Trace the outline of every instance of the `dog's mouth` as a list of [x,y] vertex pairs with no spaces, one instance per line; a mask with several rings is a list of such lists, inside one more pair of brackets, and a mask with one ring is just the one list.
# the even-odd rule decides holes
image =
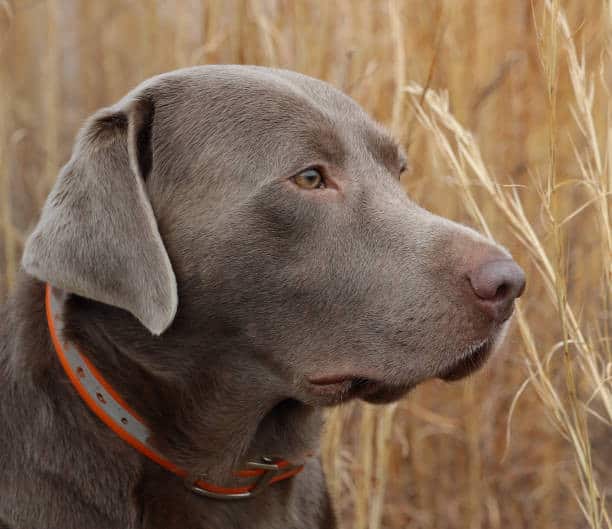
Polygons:
[[[389,383],[382,380],[370,377],[358,376],[354,374],[343,374],[322,376],[309,379],[311,392],[320,397],[327,398],[335,403],[357,398],[373,403],[387,403],[392,402],[400,398],[410,391],[416,384],[405,384]],[[434,377],[448,381],[454,381],[466,377],[481,368],[490,355],[496,341],[490,338],[472,347],[458,359]]]

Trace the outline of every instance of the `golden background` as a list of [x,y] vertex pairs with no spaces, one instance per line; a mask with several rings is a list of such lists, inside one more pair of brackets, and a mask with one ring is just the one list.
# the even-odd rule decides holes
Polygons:
[[103,0],[0,0],[0,300],[7,295],[15,278],[23,242],[61,165],[68,160],[73,138],[84,118],[97,108],[111,104],[137,83],[153,74],[189,65],[212,63],[248,63],[290,68],[328,81],[354,97],[405,145],[413,169],[402,180],[413,199],[435,212],[486,230],[509,248],[528,274],[528,286],[506,345],[481,373],[459,384],[426,383],[398,405],[384,408],[353,403],[332,411],[323,448],[332,493],[343,528],[482,529],[486,528],[611,529],[609,500],[612,493],[612,229],[610,223],[612,180],[612,110],[609,103],[612,9],[608,1],[584,0],[415,0],[347,1],[231,0]]

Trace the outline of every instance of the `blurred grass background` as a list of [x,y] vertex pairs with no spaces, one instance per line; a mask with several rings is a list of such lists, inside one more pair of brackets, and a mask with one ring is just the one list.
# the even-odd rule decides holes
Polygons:
[[120,98],[127,90],[153,74],[189,65],[212,63],[252,63],[293,69],[328,81],[347,92],[390,129],[407,148],[413,169],[403,180],[411,197],[435,212],[484,229],[508,247],[528,273],[528,288],[506,345],[483,372],[460,384],[426,383],[400,404],[384,408],[353,403],[332,411],[323,448],[331,488],[343,528],[485,529],[510,528],[562,529],[611,527],[608,503],[612,494],[612,332],[611,328],[612,240],[609,214],[612,185],[612,109],[609,104],[612,9],[608,0],[341,0],[337,1],[243,0],[103,0],[0,0],[0,300],[8,293],[16,275],[23,242],[61,165],[67,161],[76,131],[89,113]]

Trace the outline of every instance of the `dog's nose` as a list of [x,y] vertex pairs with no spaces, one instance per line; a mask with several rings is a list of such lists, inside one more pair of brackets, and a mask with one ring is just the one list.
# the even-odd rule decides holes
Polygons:
[[499,260],[492,260],[480,265],[468,274],[469,281],[477,299],[477,303],[484,312],[495,321],[500,323],[509,318],[512,313],[514,300],[523,293],[525,286],[525,275],[521,267],[511,259],[507,258]]

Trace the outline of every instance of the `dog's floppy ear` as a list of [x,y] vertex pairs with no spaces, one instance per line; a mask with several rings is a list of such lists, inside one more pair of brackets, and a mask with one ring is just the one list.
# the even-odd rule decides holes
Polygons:
[[80,132],[71,158],[62,171],[46,202],[39,223],[27,241],[22,262],[26,272],[52,285],[88,298],[128,310],[153,334],[161,334],[173,321],[178,305],[176,280],[143,184],[151,169],[153,157],[151,142],[155,108],[153,100],[142,96],[96,113]]

